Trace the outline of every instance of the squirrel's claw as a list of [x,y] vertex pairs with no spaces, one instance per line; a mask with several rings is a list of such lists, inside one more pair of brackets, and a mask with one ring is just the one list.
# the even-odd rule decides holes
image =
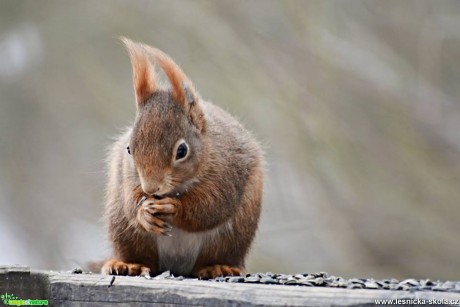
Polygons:
[[177,201],[169,198],[163,199],[148,199],[143,201],[138,209],[137,214],[137,219],[140,224],[146,231],[155,233],[167,236],[172,236],[171,231],[173,227],[162,219],[169,219],[177,214]]
[[212,266],[208,266],[195,270],[194,275],[195,275],[201,279],[213,279],[218,277],[233,276],[240,276],[241,274],[241,269],[239,268],[226,265],[210,265]]
[[150,268],[147,267],[141,264],[131,263],[127,263],[115,259],[111,259],[105,263],[101,269],[101,274],[108,275],[114,275],[143,276],[150,276]]
[[160,233],[165,236],[172,237],[172,233],[171,235],[170,230],[164,230]]

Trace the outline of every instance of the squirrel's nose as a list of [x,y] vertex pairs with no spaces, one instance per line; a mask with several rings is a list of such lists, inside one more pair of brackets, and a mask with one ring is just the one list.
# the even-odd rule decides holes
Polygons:
[[158,185],[154,183],[141,183],[143,192],[149,195],[153,195],[159,191],[159,185]]

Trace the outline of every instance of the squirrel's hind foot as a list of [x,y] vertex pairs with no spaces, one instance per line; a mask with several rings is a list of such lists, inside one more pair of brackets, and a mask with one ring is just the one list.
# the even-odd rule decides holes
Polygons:
[[218,277],[233,276],[240,276],[242,271],[238,268],[225,265],[211,265],[213,266],[209,266],[196,270],[196,271],[195,275],[201,279],[213,279]]

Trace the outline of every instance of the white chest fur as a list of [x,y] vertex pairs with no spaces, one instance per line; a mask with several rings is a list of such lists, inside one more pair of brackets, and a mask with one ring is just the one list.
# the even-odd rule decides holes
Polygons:
[[159,272],[170,270],[175,275],[189,275],[192,271],[196,261],[202,249],[206,246],[212,245],[212,241],[219,239],[219,234],[225,231],[231,231],[231,223],[226,223],[212,230],[201,232],[189,232],[176,228],[171,231],[172,237],[161,236],[157,237],[157,242],[159,261]]

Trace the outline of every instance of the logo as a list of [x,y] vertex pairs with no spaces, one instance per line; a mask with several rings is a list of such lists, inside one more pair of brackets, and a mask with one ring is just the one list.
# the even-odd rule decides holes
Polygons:
[[6,292],[5,294],[0,295],[0,297],[3,302],[3,304],[10,306],[47,306],[48,304],[48,300],[35,300],[29,299],[23,300],[25,299],[19,299],[18,297],[11,293],[10,294]]

